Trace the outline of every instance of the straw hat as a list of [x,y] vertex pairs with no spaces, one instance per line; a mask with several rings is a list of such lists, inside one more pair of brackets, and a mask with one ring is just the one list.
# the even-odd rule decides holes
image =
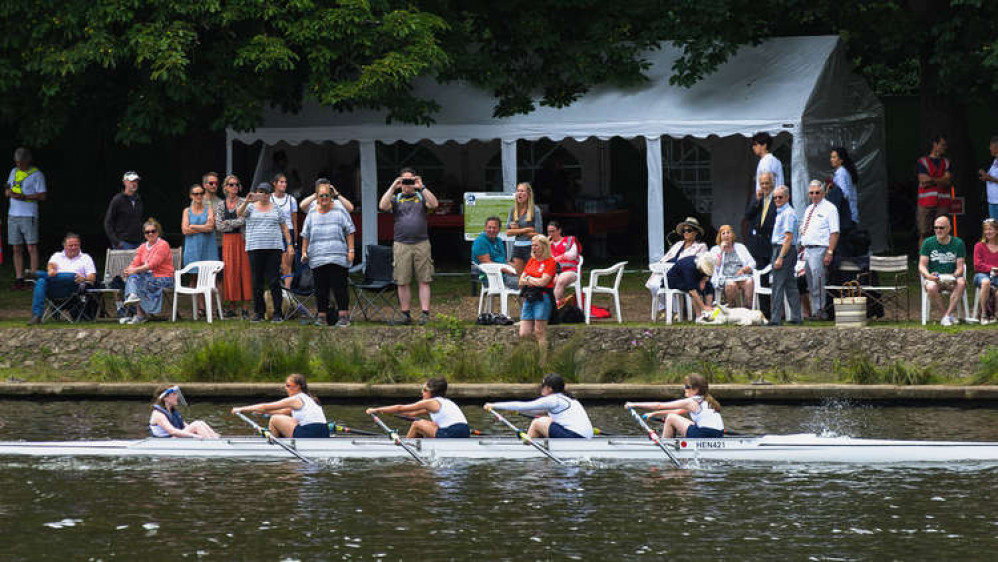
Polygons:
[[697,268],[707,276],[712,276],[716,265],[715,258],[709,253],[705,252],[697,256],[696,263]]
[[699,222],[695,217],[688,217],[684,220],[677,224],[675,231],[677,234],[682,235],[681,231],[684,226],[688,226],[694,229],[699,232],[700,236],[704,236],[704,231]]

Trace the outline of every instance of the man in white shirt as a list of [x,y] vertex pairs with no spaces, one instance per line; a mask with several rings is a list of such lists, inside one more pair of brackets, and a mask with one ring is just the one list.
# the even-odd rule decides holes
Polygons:
[[50,258],[45,272],[37,271],[37,279],[35,284],[32,305],[32,316],[28,325],[40,324],[44,312],[46,298],[64,298],[69,296],[75,291],[79,290],[80,285],[87,284],[93,285],[96,281],[96,270],[94,262],[88,254],[82,253],[80,236],[74,233],[67,233],[63,241],[63,251],[55,253]]
[[13,259],[15,274],[14,290],[29,289],[30,285],[24,281],[23,254],[22,247],[26,247],[29,255],[30,271],[36,271],[39,267],[38,245],[39,231],[39,202],[45,200],[47,188],[44,174],[32,165],[32,155],[29,149],[22,147],[16,149],[14,155],[15,167],[11,170],[5,188],[5,196],[9,199],[8,222],[8,242],[13,248]]
[[803,250],[805,265],[805,271],[811,303],[812,314],[816,318],[824,318],[826,268],[830,265],[838,242],[840,230],[838,210],[835,206],[824,198],[824,184],[818,180],[811,180],[808,191],[811,203],[805,210],[799,238],[799,243]]
[[774,191],[772,196],[777,208],[777,214],[771,238],[772,250],[772,296],[770,321],[767,326],[782,326],[785,299],[790,308],[791,322],[798,325],[802,324],[800,296],[794,274],[797,253],[795,249],[797,241],[798,230],[795,209],[789,204],[789,189],[785,186],[779,186]]
[[777,186],[785,185],[782,164],[770,151],[773,139],[771,135],[764,132],[754,134],[751,143],[753,153],[760,158],[755,175],[756,181],[756,194],[760,193],[761,187],[759,183],[759,178],[762,173],[771,173],[774,185]]
[[979,170],[979,177],[986,185],[986,196],[988,207],[988,213],[991,218],[998,220],[998,136],[993,136],[990,141],[989,148],[991,154],[994,159],[991,166],[988,171]]

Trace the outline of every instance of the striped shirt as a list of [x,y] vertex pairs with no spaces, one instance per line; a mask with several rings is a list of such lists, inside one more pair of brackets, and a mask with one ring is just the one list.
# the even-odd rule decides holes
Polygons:
[[283,222],[282,213],[273,204],[267,212],[257,211],[255,203],[250,203],[246,209],[245,215],[246,219],[245,228],[246,243],[245,248],[247,252],[257,250],[283,250],[283,233],[280,227]]
[[355,233],[355,227],[350,216],[341,208],[334,208],[324,214],[313,208],[306,217],[302,231],[302,238],[308,239],[308,262],[310,267],[314,269],[331,263],[345,267],[352,265],[348,260],[348,253],[347,235]]

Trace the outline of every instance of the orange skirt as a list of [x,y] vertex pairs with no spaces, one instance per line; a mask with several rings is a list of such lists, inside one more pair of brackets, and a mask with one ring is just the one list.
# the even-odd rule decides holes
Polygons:
[[228,301],[248,301],[252,300],[250,269],[248,255],[245,250],[245,241],[243,233],[223,233],[222,257],[225,265],[223,274],[224,288],[223,300]]

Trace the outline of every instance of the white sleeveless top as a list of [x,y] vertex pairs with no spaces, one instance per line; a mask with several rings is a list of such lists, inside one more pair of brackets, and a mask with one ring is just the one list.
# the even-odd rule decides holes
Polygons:
[[696,412],[691,412],[690,417],[697,427],[715,429],[720,431],[724,430],[723,420],[720,414],[711,407],[709,402],[701,396],[692,397],[699,403],[699,410]]
[[296,410],[292,409],[292,417],[297,421],[299,426],[302,426],[315,423],[327,424],[327,420],[321,407],[307,394],[303,392],[295,395],[302,403],[302,407]]
[[436,412],[429,412],[431,420],[440,428],[445,428],[460,423],[468,424],[465,416],[458,406],[452,400],[442,397],[433,397],[439,404],[441,408]]

